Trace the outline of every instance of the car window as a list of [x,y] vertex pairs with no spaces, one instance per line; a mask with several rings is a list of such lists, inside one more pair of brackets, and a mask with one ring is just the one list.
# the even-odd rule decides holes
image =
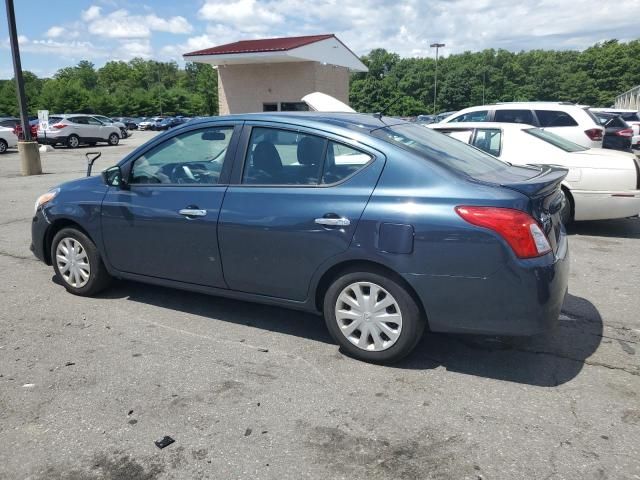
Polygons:
[[327,146],[326,159],[324,165],[322,179],[322,184],[330,184],[339,182],[353,174],[365,166],[372,160],[372,156],[351,147],[331,141],[329,141]]
[[426,128],[409,124],[400,124],[377,129],[372,134],[400,147],[413,152],[424,158],[438,163],[473,178],[484,178],[504,172],[510,168],[509,164],[463,143]]
[[68,117],[66,120],[72,123],[86,125],[88,124],[88,117],[79,116],[77,117]]
[[502,131],[499,129],[477,129],[475,136],[472,142],[472,145],[496,157],[500,156],[502,141]]
[[102,125],[102,122],[96,118],[92,117],[86,117],[87,119],[87,123],[90,125]]
[[488,117],[488,110],[481,110],[480,111],[476,111],[465,113],[453,118],[450,122],[480,122],[487,121]]
[[524,132],[542,140],[550,144],[567,152],[576,152],[588,150],[588,149],[578,144],[572,142],[562,137],[551,132],[536,128],[530,128],[522,130]]
[[247,184],[272,185],[316,185],[320,183],[327,141],[320,137],[291,130],[285,130],[269,128],[253,127],[245,160],[242,183]]
[[562,111],[540,110],[535,110],[536,114],[540,123],[540,127],[555,127],[576,126],[579,124],[567,113]]
[[472,132],[473,134],[473,129],[465,130],[454,130],[444,131],[439,129],[437,130],[451,137],[461,141],[465,143],[470,143]]
[[141,156],[133,164],[130,184],[196,184],[211,185],[218,184],[224,160],[233,131],[232,127],[213,127],[185,133],[169,138]]
[[626,121],[631,121],[636,122],[640,121],[640,114],[635,112],[625,112],[620,114],[621,117]]
[[501,109],[495,111],[494,118],[495,122],[513,123],[536,124],[532,113],[530,110],[521,110]]

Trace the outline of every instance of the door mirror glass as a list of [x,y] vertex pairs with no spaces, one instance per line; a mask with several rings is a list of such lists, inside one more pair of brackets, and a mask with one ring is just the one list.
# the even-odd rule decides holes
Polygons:
[[104,181],[106,185],[111,186],[121,186],[122,173],[120,167],[117,165],[107,169],[102,172],[102,176]]

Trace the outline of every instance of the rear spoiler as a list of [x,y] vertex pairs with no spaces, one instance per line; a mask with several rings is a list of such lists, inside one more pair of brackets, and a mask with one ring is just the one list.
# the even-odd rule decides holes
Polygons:
[[539,174],[529,179],[511,183],[502,183],[501,186],[512,189],[531,197],[545,196],[557,189],[567,175],[569,171],[564,168],[547,165],[532,165],[541,169]]

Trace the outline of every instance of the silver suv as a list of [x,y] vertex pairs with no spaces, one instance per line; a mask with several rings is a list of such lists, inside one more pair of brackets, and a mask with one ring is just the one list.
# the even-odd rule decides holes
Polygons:
[[59,144],[68,146],[70,148],[76,148],[82,144],[94,145],[100,142],[105,142],[111,145],[117,145],[122,135],[119,127],[112,124],[106,124],[91,115],[81,114],[67,114],[63,115],[53,115],[49,117],[49,126],[46,130],[38,129],[38,142],[54,146]]

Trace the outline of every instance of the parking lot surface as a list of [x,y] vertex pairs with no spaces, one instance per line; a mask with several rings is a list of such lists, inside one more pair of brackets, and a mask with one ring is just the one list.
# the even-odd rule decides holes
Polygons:
[[[130,150],[153,136],[154,132],[136,132],[117,147],[63,148],[42,155],[44,175],[21,178],[17,151],[0,156],[0,347],[0,479],[234,479],[257,478],[290,479],[640,479],[640,221],[636,219],[578,224],[570,229],[571,273],[569,292],[556,332],[530,339],[507,339],[427,334],[410,359],[389,367],[362,363],[341,355],[329,336],[320,316],[122,281],[96,298],[74,297],[53,279],[53,269],[35,260],[29,249],[34,199],[53,185],[85,175],[85,151],[102,150],[95,172],[114,164]],[[176,441],[160,451],[153,442],[167,434]]]

